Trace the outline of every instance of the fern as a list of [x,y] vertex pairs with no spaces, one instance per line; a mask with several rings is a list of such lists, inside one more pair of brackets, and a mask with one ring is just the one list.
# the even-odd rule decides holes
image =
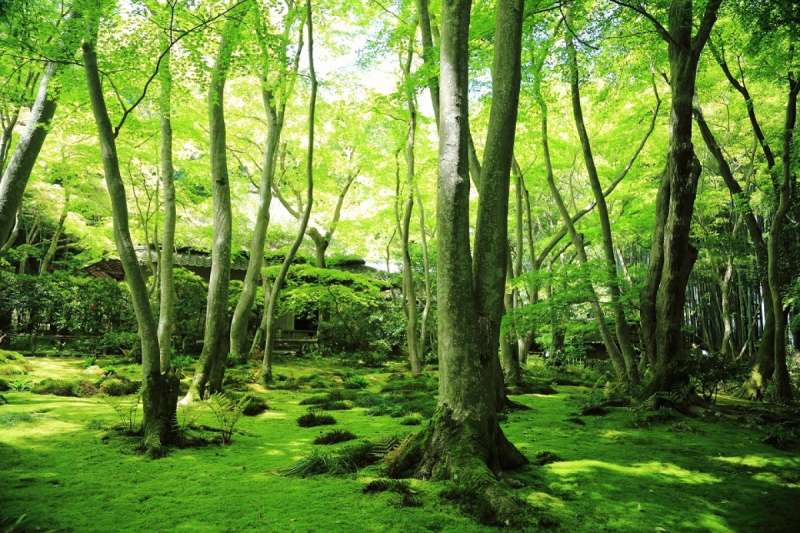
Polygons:
[[215,393],[209,397],[207,401],[219,425],[218,429],[224,444],[230,443],[236,426],[248,404],[252,401],[246,395],[237,402],[220,393]]
[[110,406],[117,416],[123,428],[132,433],[136,432],[137,419],[139,406],[141,399],[141,394],[138,390],[137,393],[131,397],[123,397],[103,396],[102,399],[106,404]]

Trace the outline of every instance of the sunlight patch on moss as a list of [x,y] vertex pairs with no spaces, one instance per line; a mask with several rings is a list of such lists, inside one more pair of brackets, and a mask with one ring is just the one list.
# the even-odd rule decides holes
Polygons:
[[671,463],[653,462],[635,464],[628,466],[591,459],[559,462],[545,467],[559,475],[569,475],[587,473],[591,470],[596,469],[608,470],[615,473],[633,476],[645,476],[656,477],[665,481],[689,484],[697,484],[718,483],[723,480],[710,474],[688,470]]
[[712,456],[711,459],[733,464],[756,468],[774,467],[781,468],[793,468],[800,467],[800,458],[786,457],[770,457],[759,455],[751,455],[741,456]]

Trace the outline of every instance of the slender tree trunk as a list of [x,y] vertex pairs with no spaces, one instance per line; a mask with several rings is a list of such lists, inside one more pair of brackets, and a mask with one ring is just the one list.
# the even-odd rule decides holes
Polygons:
[[416,108],[413,84],[411,77],[411,64],[413,56],[414,35],[410,37],[405,63],[402,66],[408,117],[408,123],[405,147],[406,178],[404,203],[401,222],[399,226],[401,238],[401,249],[403,261],[403,295],[406,323],[406,337],[410,368],[413,375],[419,375],[421,371],[421,355],[418,351],[419,346],[418,337],[418,323],[416,290],[412,265],[409,248],[410,236],[410,225],[414,203],[415,159],[414,157],[416,126]]
[[221,390],[227,356],[228,325],[227,310],[230,274],[232,219],[226,148],[226,131],[224,115],[224,90],[233,52],[236,46],[242,20],[252,4],[247,2],[234,9],[226,21],[222,31],[222,37],[211,77],[208,97],[212,190],[214,217],[212,252],[212,263],[208,289],[203,348],[195,370],[195,374],[189,391],[182,402],[187,402]]
[[[268,122],[267,144],[265,149],[259,193],[259,202],[255,225],[250,247],[250,254],[242,291],[236,306],[230,328],[230,336],[231,358],[236,361],[245,361],[247,354],[247,337],[250,315],[255,298],[258,276],[261,275],[266,237],[270,216],[269,212],[272,198],[272,185],[274,177],[277,151],[283,124],[283,112],[278,113],[273,102],[273,96],[265,87],[262,91],[263,100]],[[266,71],[262,82],[266,84]]]
[[[582,237],[577,231],[556,183],[549,150],[548,129],[548,117],[546,103],[541,93],[541,69],[545,58],[546,50],[537,60],[534,70],[534,97],[540,109],[541,120],[542,150],[545,163],[547,181],[551,194],[560,214],[562,221],[566,227],[581,264],[584,265],[588,263],[588,259]],[[605,316],[593,285],[590,280],[586,282],[590,303],[598,329],[618,379],[624,383],[628,381],[625,362],[606,322]]]
[[264,385],[272,382],[272,353],[274,341],[274,329],[275,311],[280,292],[290,266],[301,244],[307,229],[313,203],[313,167],[316,102],[318,84],[314,67],[313,44],[313,30],[311,0],[306,0],[306,22],[308,33],[308,56],[311,87],[309,103],[308,126],[308,139],[306,161],[306,176],[307,186],[305,207],[296,238],[286,256],[272,286],[269,301],[265,304],[267,308],[265,312],[266,321],[264,330],[265,338],[265,344],[261,380]]
[[421,242],[422,246],[425,303],[420,318],[420,325],[419,344],[417,352],[421,358],[424,358],[427,338],[427,327],[432,299],[432,293],[430,275],[430,263],[427,237],[426,222],[424,205],[415,181],[414,186],[418,206]]
[[98,68],[94,42],[97,30],[95,25],[89,41],[85,41],[82,46],[84,67],[89,95],[98,133],[106,183],[112,208],[114,238],[130,291],[133,306],[137,321],[142,353],[142,369],[143,381],[142,390],[144,445],[152,455],[162,454],[164,445],[174,442],[176,438],[176,406],[179,383],[177,377],[171,372],[162,373],[160,366],[157,326],[151,309],[144,277],[139,265],[129,230],[127,200],[118,160],[114,135],[104,99]]
[[14,225],[31,172],[50,129],[50,124],[55,113],[57,105],[57,92],[50,87],[50,83],[56,72],[58,65],[54,62],[47,62],[39,83],[38,91],[29,115],[27,128],[19,138],[12,156],[0,179],[0,243],[4,244],[8,239]]
[[796,179],[791,162],[794,145],[794,130],[796,123],[798,92],[800,92],[800,81],[790,72],[789,79],[789,92],[786,111],[784,130],[782,182],[779,191],[779,202],[772,221],[768,243],[768,276],[775,322],[774,354],[775,362],[775,383],[777,400],[783,403],[791,403],[793,395],[792,388],[787,366],[787,311],[784,304],[784,295],[786,280],[782,279],[779,265],[781,250],[785,240],[784,229],[786,225]]
[[13,138],[13,132],[18,120],[20,108],[16,106],[7,118],[4,117],[2,130],[0,133],[0,175],[2,175],[5,169],[6,162]]
[[61,237],[66,219],[68,214],[70,194],[65,184],[64,186],[64,203],[59,220],[46,252],[41,261],[39,271],[40,275],[47,273],[51,263],[58,249],[58,244]]
[[[158,265],[159,269],[159,309],[158,334],[161,368],[166,371],[171,367],[172,345],[172,334],[174,329],[175,303],[175,293],[173,276],[176,218],[176,206],[173,159],[173,140],[171,114],[171,101],[172,79],[170,61],[171,52],[168,51],[162,60],[159,71],[160,92],[159,99],[160,131],[160,162],[161,186],[163,197],[164,224]],[[169,43],[166,38],[161,42],[164,49]]]
[[[774,352],[775,320],[771,293],[768,278],[768,249],[761,226],[753,212],[746,194],[736,179],[722,150],[704,118],[701,108],[698,103],[693,109],[694,117],[707,148],[717,162],[720,174],[742,215],[755,252],[757,276],[764,299],[763,313],[764,331],[760,341],[755,363],[745,384],[745,389],[758,398],[762,397],[764,390],[774,371]],[[756,131],[761,132],[756,120],[755,125]],[[767,152],[771,154],[768,145],[764,142]],[[748,107],[752,109],[752,102],[748,100]]]
[[[564,33],[569,61],[569,77],[573,115],[582,149],[585,166],[595,201],[600,222],[606,266],[607,286],[615,319],[616,338],[624,362],[628,384],[635,385],[639,382],[637,359],[630,331],[621,301],[621,293],[616,264],[610,218],[601,183],[595,164],[590,141],[584,122],[580,94],[577,55],[570,28]],[[567,11],[567,22],[571,25],[569,11]],[[571,225],[571,220],[567,218],[566,223]]]

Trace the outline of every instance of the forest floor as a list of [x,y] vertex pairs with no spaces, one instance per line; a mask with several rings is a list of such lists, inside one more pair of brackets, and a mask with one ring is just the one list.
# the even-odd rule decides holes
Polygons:
[[[351,475],[287,476],[282,472],[317,449],[342,450],[357,441],[326,446],[311,443],[318,436],[333,429],[349,430],[360,438],[375,440],[420,429],[421,416],[394,410],[395,417],[375,413],[392,411],[392,402],[410,401],[411,408],[426,412],[436,397],[430,389],[398,386],[393,389],[417,392],[393,397],[391,382],[403,383],[402,378],[386,369],[354,372],[325,363],[306,361],[274,368],[285,389],[265,389],[253,384],[243,386],[267,401],[270,410],[241,419],[232,443],[172,450],[167,457],[154,461],[135,452],[130,440],[110,429],[120,421],[109,400],[98,397],[67,397],[11,391],[2,393],[8,404],[0,405],[0,527],[16,531],[399,531],[490,531],[442,497],[446,484],[414,480],[409,484],[414,495],[409,501],[390,491],[370,495],[362,489],[381,474],[378,466],[369,466]],[[609,408],[604,416],[579,416],[591,390],[587,387],[555,385],[556,393],[514,395],[513,399],[531,409],[512,411],[502,425],[508,436],[530,459],[547,464],[527,466],[505,482],[544,519],[538,523],[560,531],[800,531],[800,455],[763,444],[766,429],[728,416],[681,418],[647,424],[630,408]],[[297,418],[309,410],[300,401],[332,391],[360,388],[360,395],[372,395],[372,406],[329,411],[337,424],[306,428],[298,426]],[[25,379],[36,381],[46,377],[79,378],[85,375],[81,359],[30,359]],[[208,407],[197,406],[195,427],[213,426],[216,421]],[[722,397],[721,404],[742,408],[743,402]],[[116,368],[134,376],[134,365]]]

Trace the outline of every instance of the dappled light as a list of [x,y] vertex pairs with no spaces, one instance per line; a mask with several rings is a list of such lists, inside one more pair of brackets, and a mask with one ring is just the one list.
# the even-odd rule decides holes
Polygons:
[[424,532],[799,532],[800,519],[800,135],[798,130],[800,2],[784,0],[0,0],[0,532]]

